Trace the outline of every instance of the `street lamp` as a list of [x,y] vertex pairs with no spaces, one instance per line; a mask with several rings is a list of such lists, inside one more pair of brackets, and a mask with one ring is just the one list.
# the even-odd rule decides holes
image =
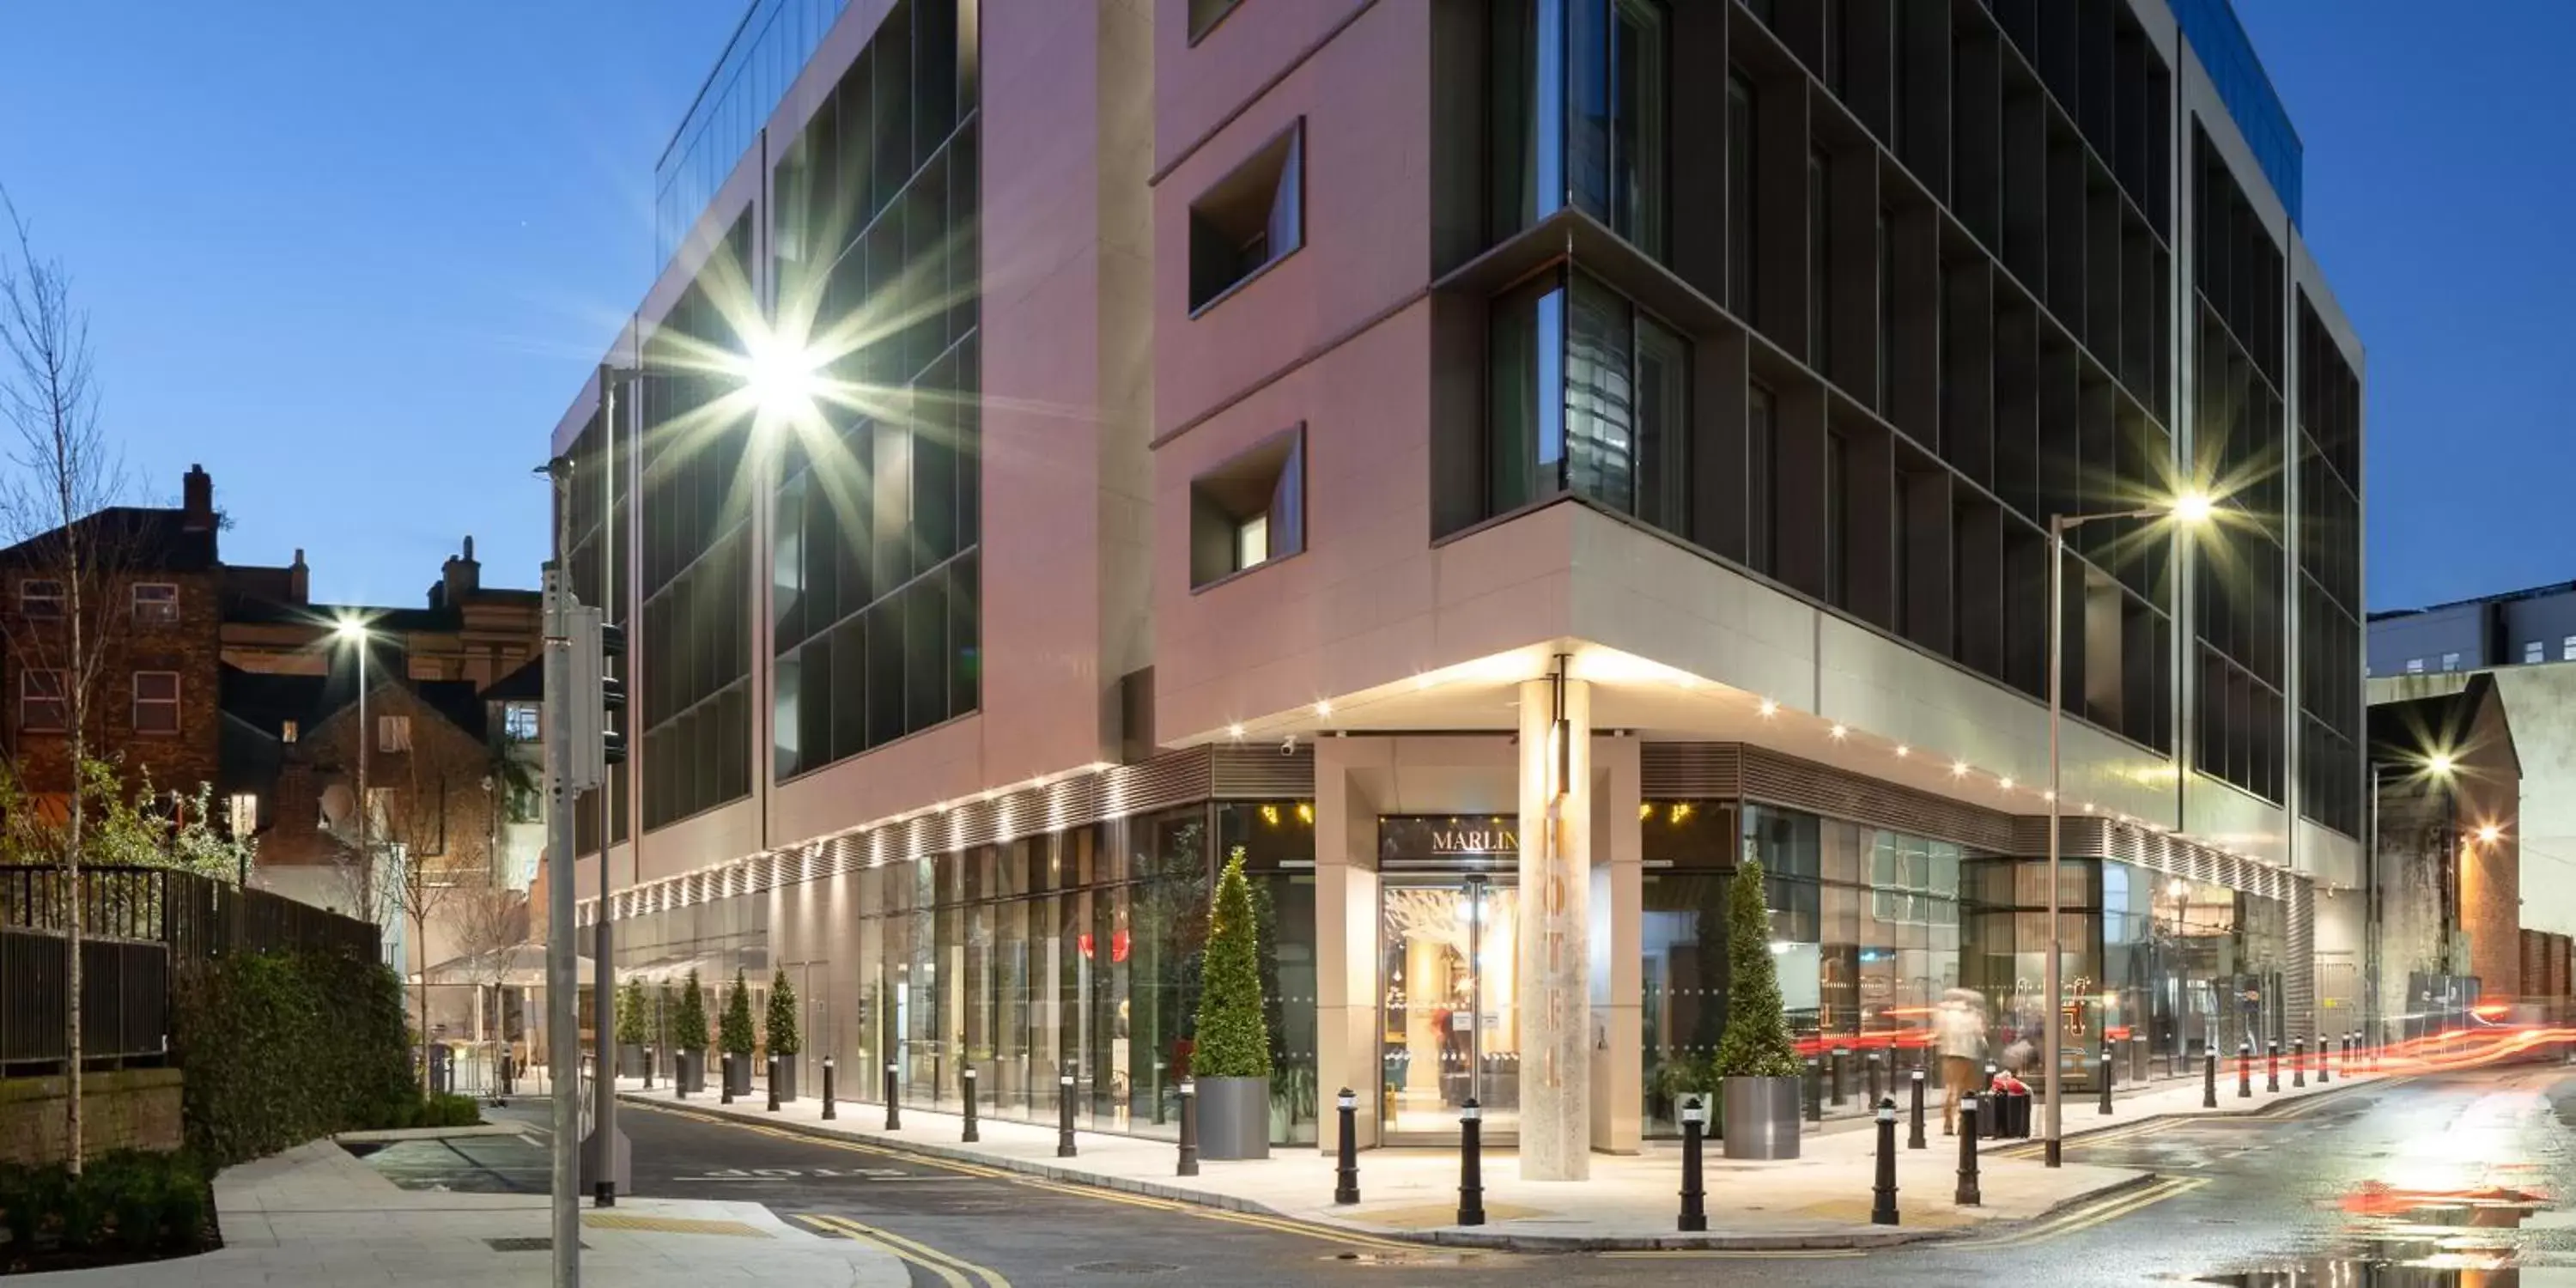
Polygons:
[[2044,1090],[2047,1104],[2044,1155],[2045,1165],[2054,1168],[2062,1164],[2062,1026],[2060,1010],[2062,983],[2061,877],[2062,721],[2063,583],[2067,533],[2087,523],[2103,520],[2172,520],[2177,527],[2207,523],[2214,507],[2208,495],[2195,491],[2181,494],[2162,506],[2125,511],[2052,516],[2049,523],[2050,559],[2048,612],[2047,689],[2049,716],[2049,757],[2047,887],[2048,953],[2043,971],[2047,1009],[2043,1025]]
[[356,784],[358,831],[357,845],[361,876],[362,910],[373,919],[375,900],[374,883],[375,879],[369,835],[368,754],[372,732],[367,723],[367,661],[372,632],[360,617],[343,615],[333,627],[332,634],[335,640],[355,647],[357,659],[356,717],[358,738]]

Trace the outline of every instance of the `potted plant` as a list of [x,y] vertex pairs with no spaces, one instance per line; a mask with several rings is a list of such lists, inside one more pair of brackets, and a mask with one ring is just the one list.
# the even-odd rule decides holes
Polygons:
[[1722,1081],[1722,1132],[1726,1157],[1738,1159],[1791,1159],[1799,1156],[1800,1094],[1797,1059],[1786,1021],[1773,953],[1761,864],[1748,858],[1732,880],[1728,909],[1730,978],[1727,1022],[1718,1046],[1715,1073]]
[[725,1057],[724,1084],[729,1093],[738,1097],[749,1096],[751,1089],[751,1058],[756,1042],[747,984],[740,968],[728,993],[724,1010],[719,1022],[718,1045]]
[[622,1077],[641,1078],[644,1072],[644,1046],[647,1039],[646,1001],[641,982],[630,979],[618,992],[615,1021],[618,1075]]
[[708,1024],[703,987],[698,972],[693,968],[688,974],[685,987],[679,998],[673,1025],[676,1035],[677,1054],[674,1072],[677,1088],[682,1093],[699,1093],[704,1091],[703,1061],[708,1035]]
[[1206,1160],[1266,1159],[1269,1145],[1271,1061],[1259,969],[1258,930],[1241,847],[1236,847],[1225,865],[1211,906],[1203,982],[1190,1061],[1199,1107],[1199,1153]]
[[765,1034],[768,1053],[776,1059],[776,1090],[778,1099],[783,1102],[795,1100],[797,1092],[797,1056],[801,1050],[801,1037],[798,1027],[795,995],[782,967],[776,972],[767,1005]]

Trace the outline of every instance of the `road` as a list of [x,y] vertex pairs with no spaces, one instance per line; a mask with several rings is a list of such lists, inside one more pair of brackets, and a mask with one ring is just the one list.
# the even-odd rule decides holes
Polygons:
[[[923,1288],[1043,1288],[1120,1283],[1454,1285],[1567,1288],[1595,1285],[1908,1285],[2217,1283],[2266,1288],[2367,1283],[2375,1288],[2509,1288],[2528,1266],[2576,1267],[2576,1222],[2561,1200],[2576,1190],[2576,1069],[2503,1069],[2358,1086],[2264,1118],[2162,1123],[2068,1144],[2070,1158],[2152,1170],[2164,1181],[2037,1226],[1950,1242],[1859,1254],[1617,1254],[1549,1256],[1458,1253],[1068,1186],[887,1150],[640,1107],[620,1117],[633,1141],[638,1194],[756,1201],[826,1234],[870,1240],[908,1261]],[[539,1132],[527,1136],[399,1145],[370,1160],[405,1184],[485,1189],[543,1189],[545,1174]]]

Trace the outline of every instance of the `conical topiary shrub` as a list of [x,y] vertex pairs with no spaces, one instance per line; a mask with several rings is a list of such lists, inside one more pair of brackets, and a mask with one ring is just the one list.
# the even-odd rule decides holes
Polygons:
[[617,1066],[620,1077],[640,1077],[645,1069],[643,1047],[646,1039],[645,1006],[644,994],[640,982],[631,979],[617,991],[614,1027],[614,1037],[617,1048]]
[[751,1058],[756,1042],[747,984],[740,968],[728,993],[718,1027],[718,1046],[725,1056],[724,1087],[728,1095],[744,1096],[750,1093]]
[[693,968],[688,974],[672,1019],[673,1041],[679,1053],[675,1062],[676,1090],[682,1095],[703,1090],[704,1056],[708,1044],[709,1032],[704,989],[697,971]]
[[801,1051],[801,1035],[798,1027],[796,995],[782,968],[774,974],[772,988],[767,1001],[764,1032],[767,1051],[774,1067],[775,1089],[780,1101],[796,1099],[798,1065],[795,1058]]
[[1272,1070],[1260,972],[1259,929],[1241,847],[1234,849],[1221,873],[1210,912],[1209,931],[1190,1067],[1199,1099],[1201,1156],[1215,1159],[1266,1158],[1269,1132],[1269,1077]]
[[1799,1157],[1799,1067],[1796,1050],[1787,1026],[1772,946],[1762,866],[1748,859],[1733,878],[1728,900],[1728,1016],[1716,1057],[1716,1072],[1723,1080],[1720,1126],[1727,1158],[1786,1159]]

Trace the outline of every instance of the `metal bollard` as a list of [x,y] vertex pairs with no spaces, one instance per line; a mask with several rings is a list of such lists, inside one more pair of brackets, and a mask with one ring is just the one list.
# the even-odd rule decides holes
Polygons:
[[1194,1079],[1184,1075],[1178,1087],[1180,1105],[1179,1150],[1176,1174],[1180,1176],[1194,1176],[1199,1174],[1197,1134],[1197,1110]]
[[657,1061],[657,1050],[649,1044],[644,1047],[645,1067],[642,1086],[644,1090],[651,1090],[654,1084],[655,1068]]
[[1802,1081],[1802,1097],[1806,1103],[1806,1118],[1812,1122],[1821,1122],[1823,1115],[1823,1093],[1821,1072],[1818,1059],[1810,1057],[1804,1061],[1804,1075]]
[[1360,1203],[1356,1155],[1356,1093],[1344,1086],[1337,1094],[1338,1129],[1336,1183],[1333,1201],[1340,1206]]
[[1867,1095],[1871,1103],[1887,1097],[1887,1090],[1882,1079],[1883,1068],[1882,1055],[1877,1049],[1865,1053],[1865,1064]]
[[1484,1225],[1486,1216],[1482,1201],[1481,1168],[1481,1109],[1478,1101],[1471,1097],[1463,1105],[1461,1111],[1461,1162],[1459,1196],[1456,1223],[1461,1226]]
[[2279,1075],[2280,1071],[2280,1047],[2278,1039],[2267,1042],[2267,1074],[2265,1090],[2269,1092],[2277,1092],[2281,1090]]
[[1076,1157],[1074,1093],[1074,1077],[1070,1074],[1061,1074],[1059,1078],[1059,1130],[1056,1157]]
[[1977,1128],[1979,1101],[1977,1095],[1971,1094],[1962,1099],[1959,1111],[1959,1130],[1960,1150],[1954,1203],[1963,1206],[1981,1206],[1981,1196],[1978,1184]]
[[821,1119],[834,1121],[837,1117],[836,1096],[836,1073],[834,1056],[826,1055],[822,1063],[822,1098]]
[[1829,1053],[1827,1071],[1831,1105],[1838,1108],[1847,1102],[1845,1082],[1845,1071],[1849,1052],[1847,1048],[1835,1047]]
[[1703,1156],[1704,1125],[1707,1113],[1699,1097],[1686,1098],[1681,1108],[1683,1139],[1683,1165],[1678,1230],[1684,1232],[1704,1232],[1708,1228],[1705,1207]]
[[2333,1059],[2326,1045],[2327,1040],[2321,1036],[2317,1040],[2317,1082],[2321,1086],[2330,1084]]
[[766,1056],[767,1083],[766,1088],[766,1112],[777,1113],[780,1107],[779,1091],[780,1057],[773,1051]]
[[2131,1081],[2143,1085],[2152,1078],[2151,1055],[2148,1037],[2137,1035],[2131,1038]]
[[1873,1191],[1872,1224],[1898,1225],[1895,1138],[1897,1113],[1894,1099],[1882,1097],[1876,1109],[1877,1134],[1876,1173]]
[[961,1139],[963,1143],[977,1143],[979,1139],[978,1118],[978,1072],[970,1065],[961,1070],[963,1108],[962,1131]]
[[898,1065],[892,1060],[885,1063],[883,1070],[883,1091],[885,1111],[885,1129],[889,1131],[901,1130],[900,1103],[897,1084]]
[[2248,1098],[2252,1096],[2251,1075],[2251,1043],[2241,1041],[2238,1056],[2238,1098]]
[[2215,1049],[2205,1051],[2203,1109],[2214,1109],[2218,1107],[2217,1090],[2217,1071],[2218,1057]]
[[2113,1048],[2107,1042],[2102,1048],[2098,1057],[2098,1069],[2099,1099],[2097,1113],[2106,1116],[2113,1114],[2113,1080],[2115,1072],[2113,1065]]
[[1924,1070],[1916,1069],[1910,1074],[1910,1124],[1908,1149],[1927,1149],[1925,1126],[1925,1094],[1926,1076]]
[[2306,1061],[2307,1043],[2305,1038],[2294,1039],[2292,1060],[2293,1076],[2293,1088],[2304,1088],[2306,1084]]
[[727,1052],[722,1059],[720,1073],[720,1104],[732,1104],[734,1099],[731,1074],[737,1056]]

